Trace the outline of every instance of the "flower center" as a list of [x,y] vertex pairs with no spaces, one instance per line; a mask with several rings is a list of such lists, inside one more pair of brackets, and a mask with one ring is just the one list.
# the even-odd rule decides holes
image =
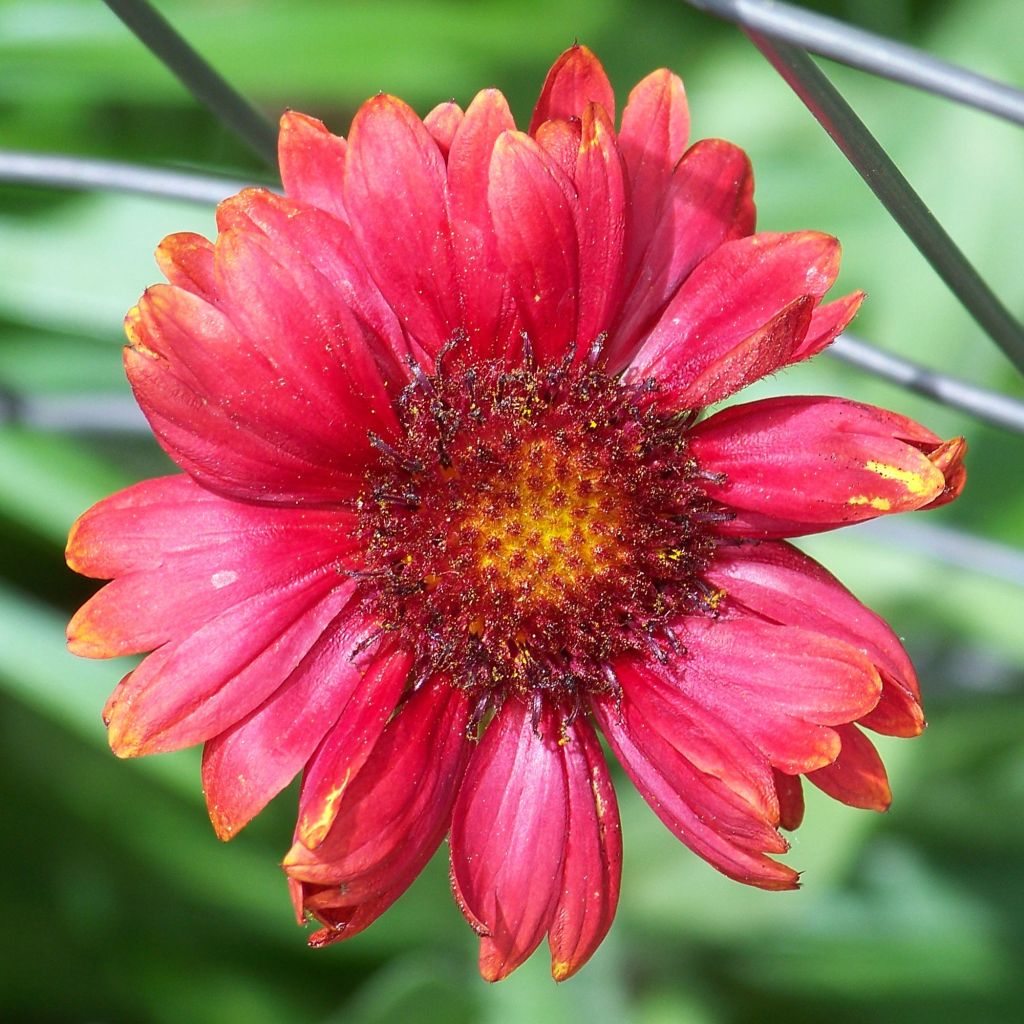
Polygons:
[[526,440],[508,460],[506,472],[498,474],[470,500],[465,516],[456,528],[475,552],[475,571],[486,584],[522,607],[553,605],[561,607],[578,600],[628,562],[630,553],[621,528],[628,500],[607,466],[601,464],[587,447],[575,448],[566,444],[566,439],[540,436]]
[[701,489],[701,470],[687,448],[687,418],[663,416],[654,405],[654,384],[625,385],[595,369],[567,366],[510,369],[488,362],[457,374],[418,375],[399,400],[405,437],[394,447],[374,437],[380,463],[368,474],[359,512],[368,555],[363,601],[388,633],[398,631],[419,657],[418,676],[443,673],[452,684],[474,691],[485,709],[515,692],[537,704],[547,697],[576,708],[582,692],[606,692],[614,687],[610,658],[647,647],[661,658],[676,642],[669,622],[681,614],[713,614],[719,598],[700,578],[714,547],[713,523],[722,517]]

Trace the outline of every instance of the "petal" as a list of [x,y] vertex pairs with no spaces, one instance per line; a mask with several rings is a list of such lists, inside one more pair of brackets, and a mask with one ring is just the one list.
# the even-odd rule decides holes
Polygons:
[[854,722],[877,705],[881,690],[881,679],[864,654],[845,643],[807,630],[772,624],[750,617],[736,617],[716,620],[690,618],[677,625],[687,653],[658,670],[673,687],[711,711],[758,748],[776,768],[789,773],[810,771],[832,762],[839,753],[839,739],[832,726]]
[[211,303],[216,305],[216,285],[214,279],[214,246],[207,238],[191,232],[181,232],[169,235],[162,240],[155,253],[157,264],[171,284],[187,290]]
[[434,139],[444,158],[448,158],[452,142],[456,132],[465,114],[455,101],[448,101],[435,106],[425,117],[423,123],[427,130]]
[[[764,233],[730,241],[720,246],[700,264],[678,290],[637,353],[627,374],[632,379],[655,377],[667,387],[667,398],[674,399],[674,389],[688,383],[694,372],[693,363],[709,351],[717,357],[735,348],[796,300],[809,295],[816,303],[829,288],[839,270],[840,245],[832,236],[810,231],[785,234]],[[802,341],[805,328],[795,342]]]
[[579,274],[577,237],[572,209],[564,187],[563,175],[534,140],[519,132],[505,132],[497,141],[492,156],[488,196],[499,252],[509,275],[512,293],[537,358],[542,362],[556,362],[566,355],[576,338]]
[[281,117],[278,150],[281,179],[288,196],[321,209],[342,221],[348,220],[343,201],[343,184],[347,145],[344,139],[329,132],[323,123],[315,118],[293,111],[288,111]]
[[264,703],[238,723],[206,742],[201,772],[210,816],[218,837],[229,840],[303,769],[321,741],[333,746],[341,740],[348,741],[347,762],[349,771],[358,771],[398,701],[405,684],[411,657],[406,652],[387,652],[361,656],[359,650],[374,627],[352,616],[343,630],[326,633],[300,665]]
[[470,351],[482,359],[493,358],[505,352],[513,338],[518,341],[518,320],[515,316],[504,265],[499,256],[487,198],[490,162],[495,143],[503,132],[514,129],[514,121],[504,96],[494,89],[480,92],[470,104],[453,140],[448,160],[449,213],[459,288],[464,297],[465,323]]
[[791,358],[790,362],[797,362],[810,357],[822,351],[846,328],[856,314],[865,297],[865,292],[859,291],[818,307],[814,312],[806,336]]
[[[243,336],[221,311],[188,292],[168,286],[151,287],[125,320],[131,346],[125,350],[125,367],[134,392],[162,446],[186,470],[213,489],[245,499],[334,501],[357,494],[372,449],[366,439],[368,429],[389,437],[397,429],[395,415],[363,339],[346,338],[335,329],[303,346],[290,331],[298,296],[279,291],[265,278],[263,295],[274,300],[268,307],[258,298],[255,280],[249,289],[271,317],[259,342]],[[221,235],[217,253],[230,247],[255,273],[273,264],[251,246],[234,246]]]
[[803,820],[805,809],[801,780],[799,775],[788,775],[773,769],[780,811],[780,827],[788,831],[794,831],[799,827]]
[[785,542],[762,542],[720,547],[704,578],[728,595],[720,607],[726,612],[735,603],[762,617],[784,625],[797,626],[831,636],[863,651],[880,672],[884,688],[878,705],[861,721],[878,731],[901,736],[915,736],[925,728],[916,673],[898,637],[882,618],[862,604],[817,562]]
[[428,862],[450,825],[454,801],[473,747],[466,737],[469,703],[465,692],[438,678],[411,695],[388,724],[364,764],[337,799],[335,818],[322,843],[312,850],[298,837],[283,863],[291,879],[334,888],[334,907],[366,905],[387,894],[401,892]]
[[456,333],[461,321],[445,198],[445,163],[437,144],[412,110],[395,97],[381,95],[366,102],[358,111],[351,128],[345,174],[345,204],[366,262],[377,284],[407,330],[430,355],[435,355]]
[[725,483],[708,483],[707,494],[738,512],[734,520],[721,524],[720,532],[749,537],[791,536],[821,531],[891,513],[919,509],[941,499],[949,486],[962,486],[962,465],[958,456],[945,464],[950,484],[939,465],[948,449],[928,430],[897,414],[844,399],[802,396],[765,400],[727,408],[697,426],[690,435],[693,454],[708,472],[725,473]]
[[378,662],[371,677],[360,681],[358,690],[353,690],[337,722],[326,736],[307,767],[303,782],[296,836],[310,848],[322,842],[338,811],[339,802],[349,784],[358,774],[389,718],[393,713],[406,686],[414,652],[399,649]]
[[98,578],[115,578],[80,609],[68,627],[69,648],[80,657],[110,657],[152,650],[177,637],[183,637],[230,608],[265,591],[295,583],[328,566],[341,567],[355,551],[353,514],[336,510],[306,510],[275,508],[227,501],[198,486],[185,475],[146,481],[105,499],[81,516],[72,529],[67,550],[68,563],[76,571]]
[[469,766],[454,809],[451,836],[452,876],[464,915],[481,933],[480,972],[487,981],[499,980],[525,961],[549,929],[561,889],[567,830],[568,801],[565,765],[559,752],[559,729],[552,713],[544,713],[535,734],[529,710],[517,698],[509,698],[488,727]]
[[581,140],[575,162],[574,181],[579,195],[577,227],[579,250],[579,323],[577,331],[577,349],[585,352],[597,336],[610,328],[612,317],[620,304],[626,217],[626,199],[624,169],[615,140],[614,127],[601,107],[592,104],[584,109]]
[[689,132],[690,120],[684,87],[680,78],[665,68],[648,75],[635,86],[623,111],[619,145],[627,169],[630,199],[629,268],[636,267],[656,227],[669,184],[686,148]]
[[566,729],[566,741],[560,747],[567,782],[568,822],[562,886],[549,933],[552,973],[556,981],[565,980],[581,968],[601,943],[614,918],[619,895],[622,853],[621,829],[614,789],[599,742],[590,725],[581,717]]
[[[311,314],[308,321],[294,320],[290,325],[297,337],[348,324],[348,331],[362,337],[381,376],[394,391],[408,382],[406,363],[409,347],[397,317],[378,290],[358,254],[351,230],[343,223],[310,205],[260,189],[248,189],[217,206],[217,221],[221,232],[237,229],[270,254],[289,273]],[[231,278],[232,289],[224,298],[236,297],[236,307],[224,307],[242,331],[258,339],[265,330],[264,319],[268,314],[261,302],[253,305],[245,276],[250,266],[235,267],[230,250],[219,258],[221,274]]]
[[[624,368],[673,295],[698,264],[727,240],[750,234],[754,227],[753,178],[749,159],[741,149],[722,140],[712,139],[695,143],[675,168],[648,234],[630,226],[627,242],[626,296],[620,320],[613,333],[608,358],[613,371]],[[637,196],[631,196],[631,206],[636,206]]]
[[553,119],[567,120],[581,117],[588,103],[599,103],[613,122],[615,118],[614,92],[601,64],[593,52],[586,47],[577,44],[562,53],[549,70],[531,120],[529,131],[533,135],[543,122]]
[[807,779],[831,797],[850,806],[883,812],[890,806],[892,798],[884,765],[873,744],[855,725],[837,727],[843,744],[839,756],[831,765],[807,774]]
[[810,295],[796,299],[747,337],[738,340],[721,335],[691,351],[689,357],[680,359],[672,368],[672,376],[661,381],[675,407],[700,409],[713,404],[786,365],[806,334],[811,320],[814,301]]
[[167,644],[149,656],[118,685],[104,709],[111,747],[118,756],[127,757],[178,749],[212,738],[246,716],[281,685],[300,664],[324,633],[341,629],[346,619],[346,606],[356,585],[351,579],[339,585],[336,572],[330,567],[281,586],[269,588],[226,610],[183,639]]
[[654,731],[700,772],[720,781],[739,797],[765,821],[773,824],[778,821],[779,812],[771,768],[766,757],[748,740],[717,715],[664,681],[644,663],[630,657],[615,662],[615,674],[637,711]]
[[796,871],[767,858],[761,851],[766,844],[774,853],[785,849],[784,841],[742,801],[714,779],[699,772],[652,730],[626,697],[618,708],[611,701],[593,701],[594,713],[612,749],[641,794],[662,821],[683,843],[721,872],[739,881],[767,889],[791,889],[797,886]]

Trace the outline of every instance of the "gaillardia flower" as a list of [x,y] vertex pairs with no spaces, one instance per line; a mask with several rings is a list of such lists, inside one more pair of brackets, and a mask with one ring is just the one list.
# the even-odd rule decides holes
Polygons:
[[681,80],[662,69],[632,90],[616,131],[614,94],[596,57],[574,46],[550,70],[527,133],[518,131],[501,92],[482,91],[465,110],[446,102],[421,121],[402,101],[381,94],[360,107],[346,141],[300,113],[282,118],[280,157],[285,196],[248,189],[219,206],[217,240],[173,234],[157,250],[168,284],[150,288],[127,316],[126,374],[160,444],[183,472],[133,486],[88,510],[72,529],[67,558],[78,572],[112,581],[80,610],[69,627],[71,650],[93,658],[152,651],[118,686],[104,711],[114,752],[127,757],[204,743],[203,785],[217,835],[230,838],[302,771],[295,841],[284,861],[299,919],[317,918],[316,946],[359,933],[397,899],[448,835],[453,893],[481,941],[480,970],[488,980],[508,975],[547,935],[555,978],[572,975],[601,943],[616,910],[622,852],[616,799],[598,732],[657,815],[687,846],[731,878],[770,890],[796,888],[797,872],[775,860],[802,816],[801,776],[851,806],[882,809],[890,802],[885,770],[864,730],[911,737],[924,726],[915,674],[894,632],[787,538],[950,501],[963,487],[962,438],[947,442],[896,413],[833,397],[784,397],[704,411],[756,379],[821,351],[854,316],[861,293],[822,303],[838,272],[839,243],[820,232],[756,233],[750,164],[741,149],[717,139],[687,145],[688,115]]

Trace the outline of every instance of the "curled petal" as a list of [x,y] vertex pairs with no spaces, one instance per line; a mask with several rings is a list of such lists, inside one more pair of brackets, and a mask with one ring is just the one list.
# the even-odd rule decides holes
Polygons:
[[561,891],[568,822],[568,802],[565,764],[559,750],[559,727],[552,712],[545,710],[535,734],[529,709],[516,698],[509,698],[489,726],[469,766],[453,813],[451,839],[452,879],[462,910],[481,936],[480,971],[486,980],[496,981],[510,973],[533,952],[551,925]]
[[278,149],[281,178],[287,195],[316,207],[343,221],[348,219],[343,200],[343,183],[347,146],[345,139],[329,132],[323,123],[317,119],[294,111],[288,111],[281,117]]
[[600,944],[610,927],[616,911],[620,885],[622,850],[621,829],[614,790],[597,737],[586,720],[578,718],[567,730],[566,741],[560,747],[567,783],[568,821],[562,886],[550,928],[549,941],[553,977],[559,981],[570,977],[583,966]]
[[897,414],[843,399],[802,396],[765,400],[727,408],[697,426],[691,434],[692,452],[708,471],[724,473],[724,482],[709,484],[708,494],[737,512],[736,519],[721,525],[722,532],[746,537],[781,537],[817,532],[895,512],[915,510],[949,499],[963,484],[962,456],[965,446],[961,440],[946,443],[916,423]]
[[763,851],[782,852],[786,845],[776,831],[739,797],[712,777],[701,772],[656,734],[626,696],[618,707],[610,701],[592,701],[594,713],[610,745],[635,785],[658,816],[688,847],[730,878],[765,889],[791,889],[797,886],[797,872],[766,857]]
[[322,945],[325,939],[346,938],[367,926],[403,892],[430,859],[449,827],[454,802],[472,748],[465,735],[469,710],[465,692],[437,680],[414,693],[389,722],[364,763],[338,797],[334,820],[322,842],[312,850],[298,836],[283,863],[299,905],[328,925],[332,934],[320,933],[311,941]]
[[[808,296],[815,306],[838,274],[840,247],[835,238],[816,232],[798,232],[789,234],[762,233],[724,243],[705,259],[681,286],[636,354],[627,374],[632,380],[654,376],[663,385],[666,403],[692,404],[685,398],[677,398],[707,365],[737,348],[797,300]],[[806,335],[807,320],[790,326],[800,330],[777,354],[782,366]]]
[[916,673],[900,641],[884,620],[861,603],[817,562],[785,542],[760,542],[720,548],[706,575],[707,581],[727,594],[722,607],[725,612],[735,604],[773,622],[813,630],[843,641],[863,651],[880,672],[884,687],[878,705],[860,720],[864,725],[890,735],[915,736],[925,727]]
[[560,55],[549,71],[531,119],[529,131],[533,135],[544,122],[554,119],[568,120],[581,117],[588,103],[596,103],[602,106],[612,122],[615,118],[615,103],[613,90],[601,63],[586,46],[574,45]]
[[875,747],[857,726],[853,724],[836,728],[842,743],[840,754],[832,764],[807,774],[807,779],[831,797],[850,806],[877,811],[887,811],[892,799],[885,768]]
[[805,806],[800,775],[789,775],[773,769],[778,800],[780,808],[780,827],[788,831],[794,831],[801,825],[805,811]]

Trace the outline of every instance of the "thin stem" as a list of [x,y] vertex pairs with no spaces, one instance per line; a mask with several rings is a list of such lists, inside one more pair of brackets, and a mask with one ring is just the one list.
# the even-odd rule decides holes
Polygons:
[[48,154],[31,153],[0,149],[0,182],[75,190],[100,189],[176,199],[203,204],[214,204],[252,183],[231,178],[144,166],[115,161]]
[[155,56],[179,79],[198,101],[208,108],[270,168],[277,167],[276,133],[272,124],[205,61],[147,0],[105,0],[108,6]]
[[760,0],[684,0],[690,5],[756,32],[865,71],[918,88],[1020,124],[1024,126],[1024,92],[908,46],[819,14],[787,4]]
[[848,334],[844,334],[827,351],[833,357],[875,376],[882,378],[937,402],[964,412],[976,419],[997,427],[1024,434],[1024,402],[935,371],[877,348]]
[[1024,329],[994,294],[910,185],[888,155],[825,75],[803,51],[747,29],[746,33],[802,100],[907,235],[980,326],[984,329],[1020,371],[1024,374]]

